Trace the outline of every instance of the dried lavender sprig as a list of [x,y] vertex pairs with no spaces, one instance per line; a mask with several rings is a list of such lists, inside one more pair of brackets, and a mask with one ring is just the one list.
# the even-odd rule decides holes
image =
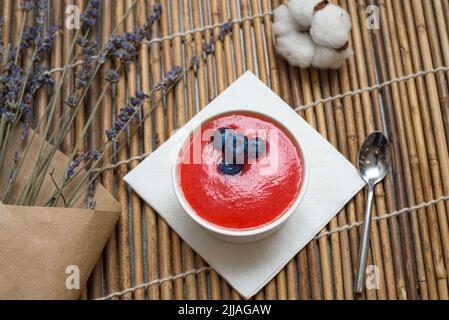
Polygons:
[[219,38],[222,40],[224,39],[224,36],[232,30],[232,25],[231,21],[228,21],[224,23],[220,26]]
[[[82,136],[84,136],[92,120],[90,116],[85,126],[81,135]],[[125,35],[126,39],[130,41],[134,41],[135,33],[129,33]],[[101,95],[94,109],[95,110],[99,107],[99,103],[106,92],[107,87],[105,89]],[[71,118],[67,127],[68,128],[73,121],[75,117],[76,111],[73,116]],[[74,149],[74,153],[76,151],[79,145],[80,141],[78,141]],[[85,90],[82,97],[78,100],[83,100],[87,90]],[[115,33],[115,29],[112,34],[111,38],[114,39]],[[98,71],[100,66],[98,66],[95,71],[94,76]],[[87,87],[89,87],[92,80],[92,78],[91,78]],[[108,49],[108,45],[107,44],[105,48],[106,52]],[[59,145],[59,143],[54,143],[54,146]],[[77,111],[79,107],[79,103],[76,108]],[[125,16],[127,15],[129,8],[125,14]],[[135,4],[135,1],[134,1],[131,7]],[[103,53],[99,54],[104,56],[104,54]],[[107,42],[111,44],[111,41]],[[96,111],[91,112],[94,114],[95,112]],[[73,157],[73,153],[71,157],[72,159]],[[53,198],[48,201],[52,201]],[[55,196],[58,197],[59,195]],[[64,181],[61,182],[64,183]],[[63,136],[65,135],[64,133]],[[57,203],[57,198],[56,201]]]
[[[92,121],[93,117],[96,113],[100,105],[102,100],[106,93],[110,85],[106,85],[103,89],[92,111],[90,116],[85,124],[83,131],[80,136],[84,137],[85,136],[90,125]],[[49,199],[46,205],[49,205],[53,203],[57,203],[61,195],[59,191],[60,189],[62,193],[62,191],[69,182],[76,176],[79,171],[67,179],[61,179],[59,187],[57,189],[58,193],[57,193]],[[72,160],[75,157],[76,151],[78,148],[81,140],[78,140],[75,147],[74,148],[71,157]],[[71,121],[73,121],[74,117],[73,115]],[[80,107],[78,105],[76,108]]]
[[[215,38],[213,34],[208,42],[204,42],[202,46],[204,59],[209,55],[215,53]],[[219,30],[218,38],[223,41],[226,34],[228,34],[232,29],[232,23],[233,22],[229,21],[224,23],[220,26],[220,32]]]
[[20,8],[24,11],[28,11],[32,10],[34,6],[32,2],[33,1],[27,0],[24,0],[20,1]]
[[155,4],[153,8],[153,12],[148,15],[145,24],[143,28],[143,31],[147,40],[151,40],[151,30],[155,22],[160,19],[161,14],[162,10],[162,6],[158,3],[156,4]]
[[[140,104],[140,107],[143,103],[148,97],[147,95],[139,91],[138,91],[135,97],[130,98],[129,102],[128,109],[123,109],[121,118],[124,122],[124,117],[128,117],[125,113],[127,112],[130,113],[129,108],[133,108],[138,111]],[[67,185],[81,170],[80,170],[69,178],[62,181],[60,187],[57,188],[57,193],[52,196],[48,201],[46,205],[50,205],[57,202],[60,196],[60,189],[62,193],[62,191]],[[106,92],[108,85],[103,90],[92,112],[94,115],[96,111],[100,104],[101,100]],[[126,128],[130,121],[126,123],[117,124],[114,126],[120,130]],[[86,130],[92,119],[92,115],[88,120],[84,129]],[[127,118],[128,120],[134,118],[135,113]],[[78,145],[74,148],[74,152],[77,149]],[[149,93],[152,94],[154,90]],[[82,137],[84,134],[83,130]]]
[[[7,65],[10,68],[5,68],[6,73],[11,72],[10,75],[3,73],[1,79],[4,81],[8,82],[8,87],[11,89],[15,88],[15,91],[9,91],[8,96],[12,93],[16,101],[15,110],[16,122],[21,116],[20,111],[27,110],[26,105],[29,105],[32,101],[32,97],[43,84],[48,84],[53,85],[53,80],[50,75],[44,72],[42,66],[35,64],[40,61],[38,54],[50,47],[51,43],[54,39],[53,33],[53,29],[47,34],[42,37],[41,35],[43,31],[42,26],[37,26],[31,30],[35,30],[30,34],[36,46],[26,68],[25,77],[23,78],[21,68],[17,67],[17,60],[19,56],[19,52],[15,53],[15,62],[10,61]],[[23,43],[29,35],[28,36],[22,27],[21,34],[21,43],[19,46],[19,50],[25,47]],[[47,8],[47,1],[39,0],[38,5],[39,13]],[[14,85],[14,81],[20,82],[20,85]],[[26,11],[25,16],[23,20],[26,20]],[[13,59],[12,55],[9,59]],[[28,5],[24,4],[25,8]],[[19,94],[17,90],[21,91]]]
[[[27,97],[26,92],[27,88],[33,95],[37,89],[48,76],[41,78],[38,77],[42,75],[38,72],[30,72],[36,70],[36,66],[32,66],[37,62],[35,58],[37,54],[37,49],[36,47],[26,69],[24,80],[23,77],[23,72],[16,70],[22,70],[17,66],[21,45],[18,49],[11,50],[9,58],[10,62],[4,68],[6,72],[10,72],[12,70],[11,78],[2,73],[2,81],[9,83],[6,87],[13,90],[6,93],[9,101],[8,107],[14,109],[4,114],[10,121],[6,128],[6,135],[2,134],[2,138],[0,152],[0,167],[1,167],[4,159],[5,149],[9,143],[10,136],[16,126],[17,121],[20,119],[22,110],[27,110],[23,106],[22,98]],[[22,39],[27,15],[27,11],[26,10],[23,20],[19,39]],[[28,130],[22,130],[22,139],[27,134]],[[30,83],[29,82],[30,73],[31,75],[32,73]],[[14,117],[10,114],[14,112]],[[13,97],[9,96],[13,93]]]
[[78,103],[78,98],[73,94],[69,94],[69,95],[64,101],[65,104],[71,108],[76,108],[76,107]]
[[135,97],[131,97],[129,103],[125,107],[121,108],[119,114],[117,118],[114,122],[111,129],[106,129],[106,134],[108,141],[115,141],[121,132],[133,118],[137,110],[149,96],[143,93],[144,92],[137,91]]
[[90,1],[87,6],[86,11],[80,15],[80,20],[88,26],[91,27],[95,25],[97,21],[97,18],[99,14],[100,1],[98,0],[90,0]]
[[[74,191],[71,197],[68,201],[68,205],[70,206],[78,200],[81,195],[80,191],[83,181],[85,181],[86,177],[82,179],[74,189]],[[108,149],[111,145],[113,140],[107,142],[102,152],[100,157],[90,168],[87,174],[92,173],[100,162],[105,156]],[[177,78],[177,82],[181,78],[183,74],[195,66],[193,65],[197,64],[194,62],[198,60],[195,56],[189,66],[189,67],[184,70],[180,77]],[[142,123],[151,113],[154,108],[154,106],[145,116],[139,123],[138,126],[139,128]],[[170,85],[165,92],[165,94],[175,86],[176,82],[170,84]],[[155,91],[161,89],[156,89],[157,85],[147,94],[152,95]],[[136,110],[133,116],[130,117],[130,119],[133,119],[135,115],[140,109],[140,107],[136,109]],[[162,96],[154,105],[156,107],[163,98]],[[97,172],[94,174],[98,177],[99,173]],[[130,120],[127,124],[127,127],[131,122]],[[120,132],[123,132],[124,128],[122,128]],[[119,147],[120,149],[123,145]]]
[[[52,155],[53,157],[54,152],[49,153],[48,161],[44,161],[44,165],[44,169],[41,169],[42,158],[43,154],[44,142],[43,140],[39,148],[38,157],[35,161],[33,166],[33,170],[28,178],[24,188],[23,188],[18,201],[18,204],[26,204],[27,199],[30,197],[30,191],[32,199],[36,199],[40,186],[45,176],[44,173],[48,172],[48,166],[46,170],[45,168],[50,162]],[[60,83],[51,100],[48,104],[46,109],[49,114],[47,124],[44,130],[44,137],[47,136],[54,113],[56,104],[57,96],[58,98],[66,73],[66,69],[64,68]],[[72,55],[75,43],[75,39],[71,44],[69,51],[69,56],[73,56]],[[74,39],[78,37],[80,30],[77,30],[75,34]],[[38,123],[37,129],[42,123],[42,119],[40,119]],[[31,142],[26,149],[26,153],[28,153]],[[38,180],[40,181],[36,181],[36,174],[38,174]],[[21,161],[19,166],[20,168],[23,162]],[[33,193],[31,188],[35,188]],[[34,138],[34,134],[33,136],[32,141]],[[75,56],[73,60],[76,58]]]
[[154,89],[157,90],[161,90],[166,91],[169,86],[170,86],[179,79],[182,75],[182,68],[178,66],[174,66],[172,69],[165,73],[165,74],[161,82],[156,85],[155,85]]
[[111,69],[106,72],[105,79],[112,84],[117,83],[119,80],[119,74],[115,70]]
[[67,169],[67,170],[66,174],[68,178],[72,177],[75,173],[75,170],[79,167],[82,162],[85,162],[91,160],[96,160],[100,157],[100,152],[96,149],[92,149],[82,154],[76,158],[71,161],[71,163]]
[[75,74],[75,89],[82,89],[87,87],[92,76],[95,70],[96,63],[98,62],[97,56],[98,52],[98,42],[94,41],[93,42],[81,43],[80,46],[82,46],[83,55],[81,67]]
[[22,125],[22,128],[20,136],[20,141],[23,142],[25,141],[28,136],[30,128],[28,119],[27,121],[24,121]]
[[[38,190],[40,184],[48,169],[48,163],[55,151],[56,150],[52,150],[47,160],[42,162],[42,149],[44,145],[42,142],[39,152],[39,156],[34,165],[32,173],[29,177],[20,197],[19,202],[23,202],[23,195],[26,195],[29,191],[27,187],[28,186],[37,184],[38,186],[34,189]],[[130,12],[134,7],[136,0],[134,0],[128,8],[125,13],[123,18],[115,25],[112,35],[116,34],[119,26],[123,23]],[[47,105],[51,106],[46,108],[48,115],[48,119],[52,119],[54,114],[55,102],[57,98],[57,94],[52,97],[52,98],[49,104]],[[35,179],[36,169],[40,169],[38,171],[42,178],[36,183]],[[47,136],[49,127],[51,121],[48,121],[46,127],[44,131],[44,136]],[[69,52],[70,57],[74,47],[74,42],[73,40]],[[63,73],[61,79],[65,78],[67,68],[63,68]],[[61,81],[56,92],[60,92],[62,85],[63,81]],[[77,29],[74,39],[78,38],[79,31]],[[38,127],[42,124],[42,119],[40,119],[38,123]],[[30,144],[26,148],[25,153],[28,153]],[[35,134],[33,136],[29,141],[33,141]],[[23,161],[20,161],[19,168],[23,163]],[[72,59],[69,64],[69,65],[74,63]],[[44,167],[40,168],[42,163],[44,163]],[[35,197],[37,196],[37,192],[35,192]]]
[[[113,124],[112,128],[106,130],[106,136],[109,141],[115,141],[119,133],[134,113],[136,107],[141,105],[144,100],[149,97],[143,93],[138,91],[135,97],[132,97],[129,104],[120,110],[118,118]],[[178,66],[174,66],[172,69],[167,72],[160,83],[154,86],[153,90],[161,90],[165,91],[173,84],[178,81],[182,74],[182,68]],[[198,59],[194,59],[195,66]]]
[[202,46],[204,59],[206,58],[206,56],[215,52],[214,36],[212,35],[209,42],[204,42]]
[[144,38],[151,39],[151,31],[152,27],[156,21],[160,19],[162,8],[160,4],[156,4],[153,9],[152,13],[149,14],[145,23],[142,29],[137,29],[133,32],[128,32],[123,35],[116,35],[109,40],[106,46],[107,50],[106,55],[119,59],[125,65],[130,63],[137,57],[138,53],[138,47],[142,42]]
[[192,67],[195,72],[197,71],[197,69],[201,62],[200,58],[196,56],[195,55],[192,59]]
[[[133,33],[127,33],[123,36],[117,36],[113,31],[110,42],[109,40],[104,48],[106,52],[107,51],[111,49],[107,47],[112,43],[113,44],[116,39],[125,39],[126,43],[130,43],[135,44],[141,41],[142,40],[138,37],[138,33],[137,31]],[[91,121],[91,119],[89,119],[83,131],[83,135]],[[78,100],[83,100],[87,91],[88,90],[85,90],[82,97]],[[100,66],[97,66],[97,67],[93,74],[95,75],[98,71]],[[89,87],[92,80],[92,76],[88,82],[87,87]],[[74,149],[74,151],[78,148],[79,144],[79,142],[77,142],[76,146]],[[101,94],[100,101],[104,95],[105,91]],[[99,56],[103,56],[105,55],[102,51]],[[126,49],[129,45],[124,45],[122,42],[122,44]],[[94,109],[96,110],[96,109],[99,104],[98,102],[97,105]],[[74,118],[74,117],[69,121],[72,122]],[[93,55],[93,52],[88,55]],[[137,48],[136,50],[136,56],[137,54]]]
[[[24,11],[24,15],[22,18],[20,30],[19,39],[23,39],[22,38],[25,28],[25,23],[27,19],[27,15],[29,11],[30,10],[22,10]],[[15,64],[17,65],[19,60],[20,46],[19,44],[17,51],[13,50],[12,49],[10,53],[13,53]],[[28,7],[28,4],[24,3],[24,7]],[[12,59],[12,56],[11,57]]]
[[[38,65],[31,65],[25,74],[25,79],[22,78],[22,73],[17,71],[13,71],[10,78],[4,74],[2,76],[3,81],[7,81],[7,87],[11,88],[7,93],[6,97],[7,99],[5,117],[8,122],[15,128],[15,125],[21,117],[23,121],[22,130],[20,138],[22,142],[26,139],[29,129],[29,122],[31,114],[31,106],[33,98],[37,91],[42,85],[47,84],[51,86],[53,85],[53,80],[51,76],[43,72],[42,66]],[[12,67],[11,70],[17,70],[17,67]],[[23,82],[19,85],[16,81]],[[6,68],[6,72],[8,72],[8,68]],[[20,89],[20,93],[16,91]],[[33,55],[36,53],[36,49]]]

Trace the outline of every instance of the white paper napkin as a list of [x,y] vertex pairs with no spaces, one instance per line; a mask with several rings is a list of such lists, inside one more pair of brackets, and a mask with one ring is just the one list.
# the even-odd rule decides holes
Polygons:
[[255,243],[245,244],[232,244],[218,240],[204,232],[184,211],[178,202],[171,183],[171,159],[175,148],[183,133],[179,131],[126,176],[125,180],[141,198],[154,208],[179,235],[186,242],[245,298],[249,298],[255,294],[285,266],[345,205],[364,185],[355,168],[335,148],[310,126],[289,106],[251,73],[247,72],[235,82],[189,122],[188,127],[218,113],[245,108],[249,111],[260,111],[269,112],[285,126],[291,130],[300,130],[304,147],[309,159],[309,184],[304,199],[297,210],[282,229],[270,237]]

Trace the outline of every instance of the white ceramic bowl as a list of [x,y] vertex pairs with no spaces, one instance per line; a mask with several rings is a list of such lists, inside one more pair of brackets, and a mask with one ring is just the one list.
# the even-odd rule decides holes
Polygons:
[[184,145],[190,141],[192,134],[198,127],[192,128],[192,130],[185,132],[177,147],[175,155],[175,159],[172,163],[171,177],[174,190],[178,200],[185,211],[191,218],[213,236],[224,241],[235,243],[245,243],[257,241],[267,237],[271,235],[281,228],[287,221],[298,207],[304,196],[308,185],[309,171],[308,159],[297,133],[293,132],[284,126],[278,121],[272,117],[263,113],[245,110],[234,110],[231,112],[227,111],[213,116],[203,121],[204,124],[213,119],[232,114],[251,114],[258,115],[274,123],[285,132],[296,145],[298,149],[302,162],[302,180],[299,191],[294,202],[286,212],[270,223],[257,228],[246,230],[234,230],[220,227],[215,225],[200,217],[186,200],[179,182],[179,165]]

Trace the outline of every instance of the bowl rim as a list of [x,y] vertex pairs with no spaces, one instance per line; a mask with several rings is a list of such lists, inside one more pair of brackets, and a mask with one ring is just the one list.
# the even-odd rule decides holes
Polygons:
[[[299,206],[305,195],[308,186],[309,178],[309,168],[308,158],[301,142],[295,133],[286,126],[278,119],[273,115],[254,110],[240,109],[234,109],[216,113],[205,118],[199,124],[189,128],[178,142],[174,153],[175,157],[172,161],[171,180],[178,201],[181,205],[186,213],[197,223],[207,230],[226,237],[241,238],[251,237],[264,234],[276,229],[283,225],[289,219]],[[192,133],[199,128],[202,124],[217,118],[225,116],[230,114],[252,114],[260,116],[276,123],[280,128],[286,132],[291,140],[296,144],[302,161],[302,180],[295,200],[286,211],[274,220],[269,223],[262,226],[250,229],[239,230],[233,229],[228,229],[216,225],[199,216],[186,199],[182,190],[179,179],[179,159],[184,146],[190,138]]]

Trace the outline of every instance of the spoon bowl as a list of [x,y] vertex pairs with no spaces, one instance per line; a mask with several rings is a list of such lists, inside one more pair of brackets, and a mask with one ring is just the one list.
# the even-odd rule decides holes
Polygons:
[[390,159],[389,143],[384,134],[380,132],[375,132],[368,136],[359,152],[358,161],[358,169],[361,176],[367,184],[376,184],[385,178],[389,171]]

